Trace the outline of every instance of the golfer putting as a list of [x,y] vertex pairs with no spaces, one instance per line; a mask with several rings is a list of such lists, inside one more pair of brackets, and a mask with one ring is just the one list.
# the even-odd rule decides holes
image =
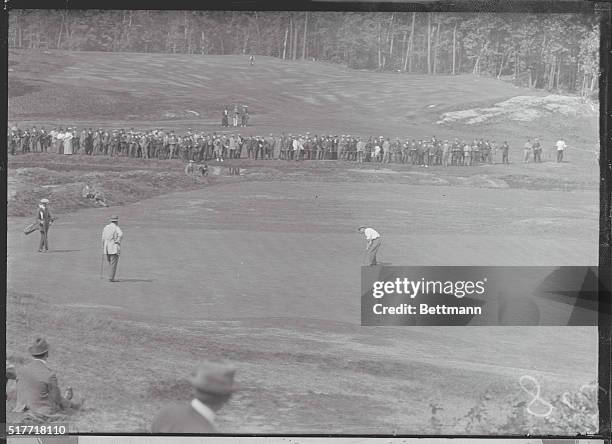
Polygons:
[[368,266],[372,266],[377,265],[377,252],[381,244],[382,240],[381,235],[377,231],[370,227],[360,226],[357,231],[365,235],[366,242],[365,263],[364,265]]
[[104,227],[102,235],[102,241],[103,253],[106,257],[109,264],[109,282],[118,282],[115,278],[120,252],[120,246],[123,235],[122,231],[118,225],[118,216],[112,216],[109,224]]

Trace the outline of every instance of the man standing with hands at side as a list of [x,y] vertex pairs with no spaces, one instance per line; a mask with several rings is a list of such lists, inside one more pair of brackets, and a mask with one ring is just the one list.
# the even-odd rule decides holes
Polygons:
[[377,231],[372,228],[361,226],[358,229],[359,232],[364,234],[366,239],[366,250],[367,256],[365,265],[370,266],[377,265],[377,261],[376,257],[377,253],[382,241],[381,235]]
[[118,216],[112,216],[109,224],[104,227],[102,235],[103,253],[105,255],[110,267],[109,272],[109,282],[118,282],[115,278],[120,252],[120,246],[123,235],[122,231],[118,225]]

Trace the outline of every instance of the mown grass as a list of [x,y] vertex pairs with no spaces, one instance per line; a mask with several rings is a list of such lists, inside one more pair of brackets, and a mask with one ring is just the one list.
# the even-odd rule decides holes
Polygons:
[[[596,429],[597,402],[588,391],[563,394],[567,384],[543,375],[544,394],[555,408],[548,418],[535,418],[524,410],[531,398],[521,391],[515,378],[481,370],[441,367],[398,355],[392,358],[372,355],[368,348],[359,351],[354,342],[373,338],[358,327],[317,321],[293,323],[280,319],[209,321],[205,322],[150,319],[111,309],[70,306],[58,310],[49,297],[10,292],[7,296],[7,360],[19,365],[28,361],[25,351],[35,334],[45,334],[51,346],[50,365],[57,371],[61,387],[72,386],[77,395],[87,397],[87,408],[68,419],[74,430],[81,432],[146,432],[155,413],[169,403],[187,402],[191,390],[185,378],[200,359],[229,359],[238,366],[237,378],[242,388],[220,414],[222,431],[240,433],[415,433],[500,434],[549,433],[560,434],[593,433]],[[7,412],[14,406],[14,394],[7,399]],[[17,420],[18,414],[10,413],[8,419]]]

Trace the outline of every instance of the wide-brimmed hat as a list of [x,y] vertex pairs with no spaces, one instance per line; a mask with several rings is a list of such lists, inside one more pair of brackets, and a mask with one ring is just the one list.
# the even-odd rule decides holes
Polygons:
[[358,231],[359,231],[366,228],[366,227],[362,225],[358,227],[357,230]]
[[227,395],[236,391],[237,387],[234,381],[234,377],[236,369],[233,365],[222,362],[202,361],[196,368],[188,378],[188,380],[195,390],[198,392],[221,395]]
[[49,347],[47,342],[44,338],[40,337],[38,337],[34,342],[28,349],[29,353],[33,356],[37,356],[41,355],[45,353],[49,350]]
[[119,216],[114,215],[112,217],[111,215],[110,221],[113,222],[117,222],[119,218],[117,217]]
[[40,203],[48,204],[49,203],[49,199],[45,198],[44,198],[40,200]]

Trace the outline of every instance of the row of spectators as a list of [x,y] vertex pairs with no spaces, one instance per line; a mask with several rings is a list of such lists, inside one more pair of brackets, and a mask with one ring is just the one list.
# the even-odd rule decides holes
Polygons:
[[[237,133],[195,132],[190,129],[182,135],[162,129],[142,131],[119,129],[92,129],[58,128],[50,131],[35,127],[24,130],[13,128],[9,135],[10,154],[33,152],[50,152],[69,155],[79,153],[92,155],[122,156],[143,158],[192,160],[197,162],[241,158],[298,160],[342,160],[360,162],[399,163],[425,166],[438,165],[468,166],[485,163],[508,163],[510,147],[506,140],[499,146],[492,140],[477,138],[470,140],[442,140],[435,137],[424,139],[406,139],[383,137],[365,137],[350,135],[284,134],[270,134],[266,136],[242,135]],[[523,161],[541,162],[542,158],[542,148],[539,139],[525,143]],[[562,152],[566,144],[560,140],[556,145],[558,162],[562,160]]]

